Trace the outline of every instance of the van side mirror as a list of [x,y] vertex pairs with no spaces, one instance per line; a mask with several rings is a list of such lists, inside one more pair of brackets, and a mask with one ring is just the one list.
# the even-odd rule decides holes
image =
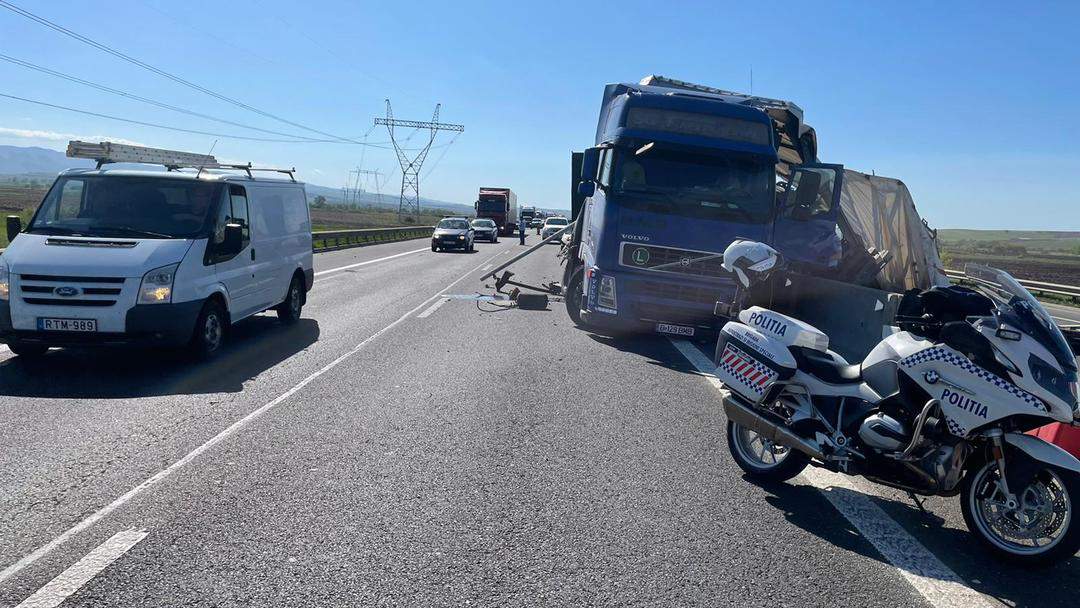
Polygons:
[[19,216],[13,215],[6,216],[6,230],[7,238],[9,243],[15,239],[15,238],[22,230],[21,220]]
[[580,181],[577,187],[578,194],[584,197],[590,197],[594,195],[595,191],[595,182],[591,181]]
[[596,180],[599,166],[599,162],[602,149],[597,147],[593,147],[586,149],[583,153],[581,171],[580,176],[582,180],[591,182]]
[[224,239],[221,245],[218,253],[224,256],[234,256],[239,254],[243,247],[243,229],[240,224],[230,223],[225,226],[224,235]]

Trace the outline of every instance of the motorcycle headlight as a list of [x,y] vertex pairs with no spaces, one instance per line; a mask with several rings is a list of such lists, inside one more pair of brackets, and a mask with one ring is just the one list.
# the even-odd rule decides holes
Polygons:
[[153,304],[170,303],[172,295],[175,276],[179,264],[174,264],[149,271],[144,276],[141,283],[138,298],[138,304]]
[[7,264],[2,260],[0,260],[0,301],[5,301],[9,299],[9,270]]

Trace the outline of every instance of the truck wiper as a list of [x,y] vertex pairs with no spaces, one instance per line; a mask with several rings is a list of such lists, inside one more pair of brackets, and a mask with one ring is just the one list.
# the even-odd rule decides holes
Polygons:
[[109,231],[155,238],[165,238],[169,239],[176,238],[175,236],[163,233],[124,226],[94,226],[93,229],[99,231]]

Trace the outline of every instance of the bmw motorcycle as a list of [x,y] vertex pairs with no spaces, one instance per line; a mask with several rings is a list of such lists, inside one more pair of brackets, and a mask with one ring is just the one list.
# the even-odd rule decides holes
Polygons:
[[[965,271],[975,288],[941,287],[905,296],[896,331],[879,342],[860,363],[851,364],[829,349],[829,337],[805,322],[759,306],[734,305],[731,314],[738,316],[722,328],[714,357],[716,375],[728,390],[722,402],[728,419],[728,449],[736,462],[749,476],[774,481],[789,480],[810,464],[921,495],[960,496],[965,525],[988,550],[1001,558],[1026,565],[1046,565],[1075,555],[1080,547],[1080,461],[1062,449],[1024,432],[1053,422],[1080,425],[1077,395],[1077,365],[1068,343],[1043,306],[1009,274],[993,268],[969,265]],[[736,241],[724,252],[724,267],[737,276],[745,294],[765,283],[773,284],[784,264],[778,253],[762,243]]]

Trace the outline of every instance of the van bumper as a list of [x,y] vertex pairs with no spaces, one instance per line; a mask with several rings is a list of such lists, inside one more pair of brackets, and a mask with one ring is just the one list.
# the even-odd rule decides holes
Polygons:
[[0,343],[16,342],[54,347],[86,346],[178,346],[186,344],[190,341],[197,318],[204,302],[196,300],[191,302],[134,306],[126,312],[125,332],[100,332],[94,333],[72,332],[50,332],[17,330],[12,327],[9,301],[0,302]]

